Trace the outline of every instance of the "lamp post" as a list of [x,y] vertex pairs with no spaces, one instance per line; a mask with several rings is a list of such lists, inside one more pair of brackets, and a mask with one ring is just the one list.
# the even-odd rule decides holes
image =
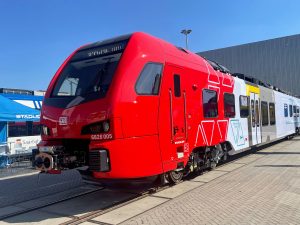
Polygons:
[[193,31],[190,29],[184,29],[180,32],[185,35],[186,39],[186,49],[188,49],[188,34],[189,34]]

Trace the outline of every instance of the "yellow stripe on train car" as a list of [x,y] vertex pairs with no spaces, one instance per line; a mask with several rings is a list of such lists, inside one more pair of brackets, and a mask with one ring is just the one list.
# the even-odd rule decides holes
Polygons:
[[259,87],[257,87],[250,85],[246,84],[246,92],[247,96],[250,96],[250,92],[253,93],[260,94],[260,91]]

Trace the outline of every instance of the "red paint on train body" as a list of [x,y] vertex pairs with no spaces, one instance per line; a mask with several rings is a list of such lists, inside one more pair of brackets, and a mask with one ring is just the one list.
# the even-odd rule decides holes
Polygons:
[[[224,118],[224,103],[221,97],[225,93],[232,93],[234,82],[231,76],[214,70],[205,59],[191,52],[176,47],[162,40],[144,33],[133,33],[129,38],[113,76],[112,80],[104,97],[95,98],[89,101],[79,97],[73,97],[72,101],[64,105],[59,103],[64,101],[65,96],[53,96],[57,84],[65,68],[81,48],[75,51],[63,64],[56,73],[49,86],[46,94],[42,110],[41,122],[46,130],[42,136],[42,140],[39,146],[40,150],[43,146],[62,146],[66,143],[86,143],[89,152],[101,149],[107,150],[109,158],[109,170],[105,172],[92,171],[95,178],[137,178],[151,176],[165,173],[186,165],[193,150],[200,147],[213,146],[225,141],[228,122],[228,118]],[[144,66],[151,63],[163,66],[158,95],[138,94],[136,85]],[[218,116],[214,118],[204,118],[203,105],[203,89],[217,90]],[[109,131],[90,134],[82,131],[91,124],[96,124],[102,121],[109,121]],[[76,78],[71,81],[76,83]]]

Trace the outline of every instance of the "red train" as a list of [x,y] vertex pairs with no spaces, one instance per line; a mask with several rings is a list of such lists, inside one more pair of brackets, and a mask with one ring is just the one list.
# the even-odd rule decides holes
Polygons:
[[[160,175],[165,175],[170,182],[177,182],[187,173],[204,168],[214,168],[219,161],[226,156],[231,147],[226,139],[229,114],[235,110],[224,104],[224,98],[219,96],[233,93],[234,83],[233,79],[224,68],[214,69],[214,64],[191,52],[144,33],[135,33],[83,46],[70,55],[56,73],[49,86],[43,103],[41,121],[43,125],[42,132],[42,140],[39,144],[39,153],[36,157],[36,165],[40,170],[48,171],[79,167],[87,165],[95,178],[118,179],[139,178]],[[223,107],[229,107],[226,111]]]

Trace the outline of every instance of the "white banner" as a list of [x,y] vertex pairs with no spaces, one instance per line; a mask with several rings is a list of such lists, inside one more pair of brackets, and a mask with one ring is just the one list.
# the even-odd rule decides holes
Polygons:
[[34,149],[37,148],[37,144],[40,142],[41,138],[40,134],[36,136],[31,136],[13,137],[8,137],[7,142],[10,152],[10,154],[14,154],[31,152],[33,148]]

